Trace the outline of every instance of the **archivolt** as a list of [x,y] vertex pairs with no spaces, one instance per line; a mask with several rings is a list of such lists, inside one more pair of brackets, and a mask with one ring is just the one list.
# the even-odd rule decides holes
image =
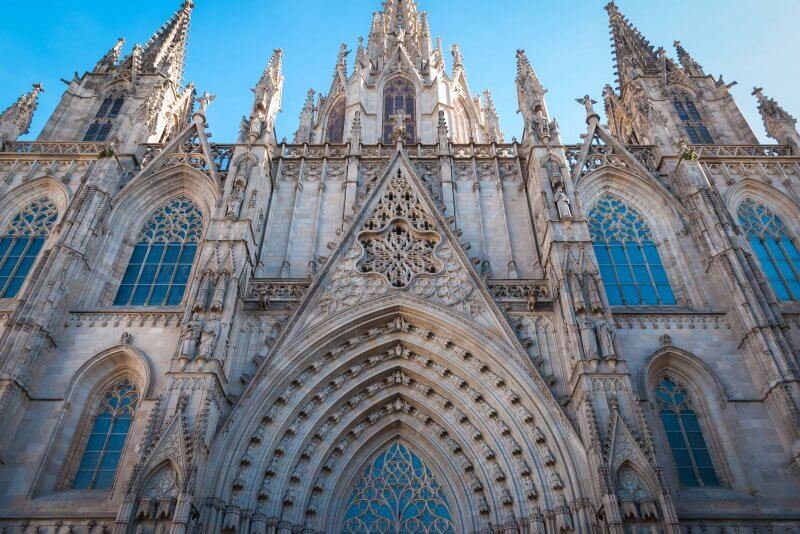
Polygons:
[[311,524],[311,528],[326,528],[337,520],[342,498],[346,497],[354,471],[331,482],[326,480],[339,469],[340,458],[356,454],[363,456],[366,444],[400,428],[413,440],[426,436],[432,450],[440,451],[458,501],[469,503],[469,509],[482,511],[471,519],[473,529],[487,522],[498,523],[539,513],[539,507],[557,508],[564,492],[569,500],[581,498],[580,475],[572,454],[583,454],[579,439],[552,420],[550,413],[536,409],[542,402],[529,394],[536,387],[496,373],[505,371],[489,355],[469,352],[440,335],[440,331],[460,330],[463,325],[431,329],[420,316],[411,318],[384,309],[384,313],[332,331],[340,334],[325,347],[314,347],[296,363],[275,355],[271,358],[285,367],[274,371],[268,392],[251,393],[228,432],[213,446],[211,472],[223,476],[212,482],[217,495],[230,503],[225,525],[237,522],[242,507],[296,525]]

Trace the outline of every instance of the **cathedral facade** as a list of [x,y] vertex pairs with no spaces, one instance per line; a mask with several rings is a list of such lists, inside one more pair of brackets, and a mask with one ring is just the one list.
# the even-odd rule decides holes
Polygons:
[[76,75],[36,141],[24,141],[42,87],[38,85],[0,114],[0,531],[13,534],[354,533],[743,533],[800,531],[800,139],[793,116],[755,88],[766,132],[777,144],[760,144],[722,79],[710,76],[677,41],[675,59],[647,41],[611,2],[607,7],[619,80],[601,92],[608,123],[603,125],[590,95],[576,100],[586,111],[586,129],[577,145],[564,140],[545,103],[545,91],[522,49],[517,52],[516,89],[525,131],[508,141],[489,93],[473,94],[458,45],[445,53],[414,0],[386,0],[353,55],[342,45],[327,94],[309,91],[293,141],[276,139],[274,122],[281,104],[283,53],[276,49],[255,87],[251,111],[232,144],[212,143],[205,114],[214,97],[181,82],[193,1],[187,0],[150,40],[125,54],[122,39],[82,76]]

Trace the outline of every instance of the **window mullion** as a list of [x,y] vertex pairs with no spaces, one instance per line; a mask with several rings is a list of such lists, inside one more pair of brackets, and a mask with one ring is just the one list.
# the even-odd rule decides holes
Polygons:
[[[793,274],[795,278],[795,280],[800,281],[800,266],[796,266],[793,262],[792,259],[783,243],[784,239],[792,240],[787,237],[782,236],[781,238],[777,239],[777,243],[785,260]],[[793,300],[797,300],[800,296],[793,293],[790,283],[787,283],[787,289],[789,294]]]
[[612,255],[612,250],[610,245],[607,240],[605,243],[606,248],[610,261],[611,266],[615,279],[616,286],[621,299],[623,304],[625,304],[625,297],[622,288],[621,280],[619,276],[617,268],[616,263]]
[[106,434],[104,442],[99,455],[97,463],[94,469],[93,475],[89,487],[90,489],[94,489],[96,484],[97,478],[105,455],[108,447],[108,443],[116,421],[116,415],[112,415],[110,424]]
[[636,304],[643,304],[643,299],[636,276],[634,268],[627,249],[629,243],[634,243],[631,241],[627,241],[624,246],[623,249],[627,264],[630,274],[633,286],[637,293],[639,302]]
[[[130,295],[129,295],[127,304],[130,305],[132,304],[135,297],[136,292],[140,284],[142,274],[146,264],[146,260],[149,254],[152,243],[148,243],[145,252],[143,256],[135,279],[133,285]],[[136,245],[140,244],[142,243],[137,243],[134,247],[134,254]]]
[[[774,269],[778,276],[780,281],[786,290],[788,295],[792,296],[791,290],[789,284],[780,268],[779,264],[768,244],[766,240],[762,238],[762,245],[765,250]],[[774,240],[777,243],[779,243],[777,239],[773,238],[769,238]],[[782,246],[779,245],[782,251],[784,250]]]
[[699,472],[693,452],[692,447],[689,441],[688,436],[683,423],[682,410],[678,410],[676,413],[679,426],[686,448],[698,485],[703,486],[704,484]]
[[[650,282],[651,287],[655,294],[657,303],[662,306],[664,300],[662,299],[650,267],[650,262],[645,253],[644,245],[640,243],[639,247]],[[658,247],[653,241],[653,244],[660,259],[660,255],[658,252]],[[664,271],[666,277],[666,267],[662,264],[661,266]]]

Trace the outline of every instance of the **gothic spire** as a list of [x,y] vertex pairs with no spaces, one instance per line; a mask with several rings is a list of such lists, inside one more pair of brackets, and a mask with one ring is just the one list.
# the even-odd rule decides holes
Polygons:
[[190,21],[194,2],[190,0],[184,0],[180,9],[162,26],[157,30],[144,46],[142,57],[142,72],[163,72],[176,83],[179,83],[183,75],[184,62]]
[[797,120],[783,108],[772,98],[766,97],[763,93],[763,88],[755,87],[752,94],[758,99],[758,109],[763,121],[765,129],[768,135],[782,144],[794,144],[790,140],[800,139],[796,129]]
[[676,40],[673,43],[677,53],[679,61],[685,72],[690,76],[705,76],[702,66],[697,63],[692,57],[683,47],[680,42]]
[[0,145],[4,141],[11,141],[15,140],[20,136],[28,133],[32,120],[33,116],[38,104],[38,96],[44,89],[40,83],[37,83],[32,86],[32,90],[27,93],[22,94],[15,102],[0,114]]
[[299,124],[298,129],[295,133],[293,143],[309,143],[313,141],[311,138],[313,131],[314,109],[314,102],[315,92],[313,89],[309,89],[306,100],[299,117]]
[[614,50],[614,59],[620,88],[636,77],[642,75],[658,74],[659,70],[657,55],[650,43],[643,36],[623,15],[612,0],[605,7],[609,15],[610,32]]
[[499,143],[504,143],[504,135],[500,127],[498,114],[489,90],[485,90],[483,93],[485,101],[484,113],[486,121],[486,128],[490,142]]
[[119,61],[122,48],[125,42],[125,38],[121,37],[117,39],[116,43],[98,62],[94,68],[94,72],[106,72],[114,68]]
[[256,86],[253,90],[257,99],[262,98],[265,94],[271,90],[275,90],[281,85],[283,80],[282,69],[282,48],[274,49],[273,54],[267,64]]
[[282,68],[282,49],[275,49],[265,69],[253,90],[254,94],[254,104],[249,123],[249,135],[252,143],[264,138],[269,134],[274,133],[273,128],[274,121],[281,105],[283,81]]
[[551,129],[554,125],[554,121],[549,121],[544,98],[546,91],[540,82],[534,70],[523,49],[518,49],[516,53],[517,61],[517,74],[516,81],[518,97],[519,112],[522,113],[525,125],[526,138],[538,139],[542,141],[549,140],[552,135]]

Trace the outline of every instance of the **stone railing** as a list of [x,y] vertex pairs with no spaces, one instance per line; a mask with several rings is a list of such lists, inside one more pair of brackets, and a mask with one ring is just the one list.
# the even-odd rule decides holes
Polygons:
[[744,158],[763,157],[788,157],[793,156],[792,149],[790,145],[690,145],[691,149],[701,158],[723,158],[740,157]]
[[532,309],[538,302],[551,302],[552,298],[549,292],[549,287],[546,280],[534,279],[491,279],[487,281],[488,290],[497,303],[524,303]]
[[4,143],[3,148],[3,152],[22,154],[47,154],[62,155],[66,154],[79,155],[96,155],[105,149],[107,145],[106,143],[90,142],[43,142],[33,141],[29,142],[9,141]]
[[253,301],[258,301],[263,309],[269,308],[271,302],[275,302],[288,303],[299,302],[308,290],[311,284],[310,279],[291,279],[271,278],[267,279],[251,279],[246,296],[246,300]]
[[[595,170],[605,166],[609,166],[631,170],[627,160],[620,155],[614,152],[610,146],[592,144],[590,148],[585,162],[578,176],[581,177]],[[630,145],[625,147],[636,160],[640,163],[653,175],[658,175],[657,168],[659,163],[660,155],[655,145]],[[565,155],[571,171],[574,173],[583,145],[566,145],[565,150]]]
[[[287,158],[320,158],[327,157],[334,158],[347,156],[349,149],[349,145],[318,144],[289,144],[283,143],[277,147],[277,156]],[[505,144],[453,144],[449,147],[454,158],[491,158],[495,157],[512,158],[518,156],[518,147],[517,143]],[[359,155],[363,158],[387,158],[392,156],[396,149],[394,145],[374,144],[376,145],[361,145]],[[406,153],[411,157],[424,158],[428,157],[434,158],[439,156],[438,145],[419,144],[405,145]]]

